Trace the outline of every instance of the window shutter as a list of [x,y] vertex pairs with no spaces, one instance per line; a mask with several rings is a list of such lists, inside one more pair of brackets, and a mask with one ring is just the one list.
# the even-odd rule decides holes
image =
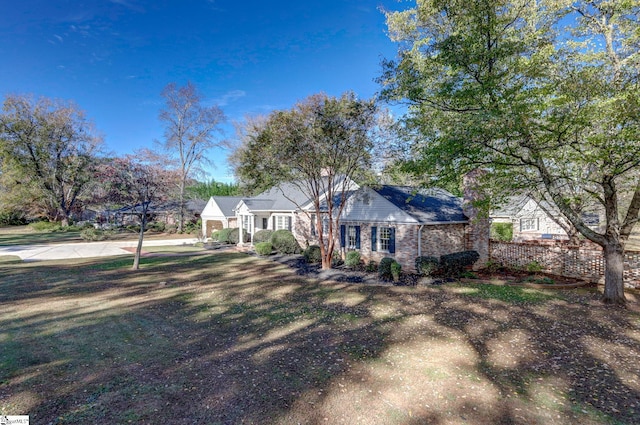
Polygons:
[[356,236],[356,249],[359,250],[360,250],[361,246],[361,227],[359,226],[355,226]]
[[340,225],[340,241],[341,247],[345,247],[346,245],[346,240],[345,242],[346,236],[346,226],[344,225]]
[[390,228],[390,232],[389,249],[389,253],[395,253],[395,228]]
[[272,230],[276,231],[276,217],[274,216],[272,216]]
[[292,231],[292,217],[288,216],[287,218],[286,216],[286,222],[287,230]]
[[371,250],[373,251],[377,251],[377,227],[373,226],[371,228]]

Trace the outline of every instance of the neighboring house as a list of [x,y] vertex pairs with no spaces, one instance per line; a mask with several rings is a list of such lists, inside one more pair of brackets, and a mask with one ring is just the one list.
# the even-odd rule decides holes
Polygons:
[[233,228],[238,227],[236,215],[234,209],[242,198],[243,197],[223,196],[212,196],[206,204],[200,215],[202,222],[202,233],[205,238],[210,238],[213,231],[225,228]]
[[[508,198],[504,206],[493,211],[490,216],[493,223],[511,223],[513,227],[513,240],[518,241],[542,239],[551,239],[568,240],[569,236],[566,230],[571,228],[568,222],[555,206],[545,201],[538,202],[528,195],[516,195]],[[583,218],[586,224],[594,229],[599,228],[599,215],[594,213],[584,213]]]
[[[335,237],[342,254],[352,250],[359,251],[364,261],[372,260],[378,262],[385,256],[394,258],[407,270],[413,270],[416,256],[436,256],[471,249],[468,245],[469,220],[463,211],[462,200],[441,189],[416,191],[411,188],[398,186],[360,187],[354,183],[350,188]],[[281,229],[290,230],[303,248],[318,243],[316,232],[317,217],[311,200],[296,185],[285,184],[265,192],[255,197],[244,198],[212,197],[202,214],[203,229],[207,230],[211,225],[206,223],[214,219],[210,212],[215,210],[228,215],[226,223],[220,220],[223,227],[240,227],[242,233],[250,235],[249,240],[260,229],[276,230]],[[232,208],[236,222],[232,223],[229,207],[224,213],[224,205],[237,204]]]
[[[128,206],[113,210],[106,210],[101,213],[98,221],[112,223],[119,225],[139,224],[139,218],[142,208],[140,204],[133,206]],[[148,210],[151,220],[155,221],[162,222],[168,225],[175,225],[178,221],[179,202],[169,202],[160,204],[152,204]],[[185,222],[194,222],[200,217],[201,213],[205,207],[206,201],[198,199],[187,200],[185,207]]]

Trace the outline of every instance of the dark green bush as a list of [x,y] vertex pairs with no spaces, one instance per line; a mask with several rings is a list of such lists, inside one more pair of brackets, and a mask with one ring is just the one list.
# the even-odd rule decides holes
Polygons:
[[164,232],[166,227],[166,223],[159,221],[155,221],[147,224],[147,229],[150,230],[158,232]]
[[381,259],[381,260],[378,267],[378,274],[380,278],[391,280],[393,277],[391,269],[391,265],[396,261],[392,258],[388,257],[385,257]]
[[202,224],[201,219],[197,219],[199,220],[193,220],[185,222],[184,225],[183,229],[184,233],[192,234],[197,232],[202,228]]
[[263,230],[259,230],[254,234],[253,239],[254,244],[260,243],[263,242],[270,242],[273,232],[272,230],[262,229]]
[[25,225],[28,221],[23,211],[8,210],[0,212],[0,225],[12,226],[13,225]]
[[491,223],[490,232],[490,238],[495,240],[502,241],[511,241],[513,237],[513,223],[499,223],[495,222]]
[[321,251],[319,246],[317,245],[309,245],[311,246],[307,247],[303,253],[305,259],[307,263],[320,263],[322,259],[321,258]]
[[420,256],[415,259],[415,268],[418,275],[430,277],[439,267],[439,262],[438,258],[430,256]]
[[255,250],[258,255],[266,256],[271,254],[273,249],[272,244],[269,242],[260,242],[256,244],[255,245]]
[[219,241],[219,231],[216,230],[211,233],[211,237],[212,241]]
[[[228,236],[229,242],[226,243],[237,244],[239,243],[240,232],[240,228],[231,228]],[[250,241],[250,236],[247,232],[243,232],[243,243],[246,243]]]
[[440,269],[445,275],[452,276],[457,276],[464,272],[466,268],[473,265],[479,258],[478,252],[474,251],[464,251],[440,256]]
[[377,264],[374,260],[370,260],[367,264],[366,267],[366,271],[369,272],[374,272],[378,270],[378,266]]
[[274,246],[273,247],[278,253],[285,254],[296,254],[301,252],[301,248],[293,235],[290,231],[283,229],[273,232],[270,243]]
[[346,255],[345,261],[345,265],[349,267],[355,267],[359,265],[361,260],[360,252],[356,251],[348,251]]

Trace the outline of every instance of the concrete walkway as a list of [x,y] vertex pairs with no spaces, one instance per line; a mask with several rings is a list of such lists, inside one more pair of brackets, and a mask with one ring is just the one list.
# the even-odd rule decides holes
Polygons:
[[[137,240],[133,241],[110,241],[92,242],[42,245],[0,246],[0,256],[9,255],[17,256],[26,261],[58,260],[123,255],[132,255],[132,251],[123,249],[124,248],[135,248],[137,245]],[[191,245],[198,241],[195,237],[186,239],[160,240],[143,240],[143,247],[148,246],[158,246]]]

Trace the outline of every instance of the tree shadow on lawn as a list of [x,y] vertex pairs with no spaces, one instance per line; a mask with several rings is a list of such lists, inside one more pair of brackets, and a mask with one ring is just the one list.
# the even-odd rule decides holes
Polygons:
[[[304,279],[282,265],[240,254],[219,253],[204,257],[161,258],[147,264],[138,272],[129,271],[130,262],[95,260],[79,266],[27,266],[0,284],[1,331],[0,414],[30,414],[34,423],[158,423],[158,417],[164,423],[378,423],[382,424],[533,423],[632,423],[640,410],[640,378],[637,367],[640,319],[635,304],[628,310],[618,310],[598,304],[596,295],[586,293],[522,303],[475,297],[466,287],[403,288],[322,282]],[[40,276],[24,289],[13,281],[26,282],[34,272]]]

